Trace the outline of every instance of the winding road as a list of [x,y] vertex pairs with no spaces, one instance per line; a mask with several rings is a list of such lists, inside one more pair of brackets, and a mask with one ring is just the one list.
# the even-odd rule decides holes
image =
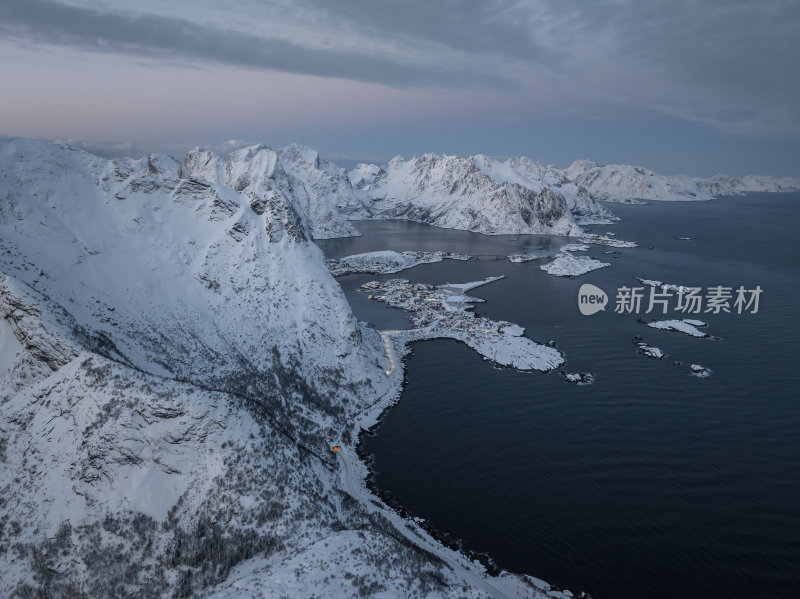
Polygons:
[[388,330],[379,332],[384,344],[385,350],[390,367],[385,372],[387,376],[391,376],[397,368],[397,360],[390,338],[391,335],[403,333],[416,333],[425,330],[421,328],[416,328],[414,329]]
[[396,331],[381,331],[380,335],[384,343],[385,349],[389,363],[389,369],[385,371],[387,376],[393,374],[396,369],[396,358],[388,335],[398,332]]

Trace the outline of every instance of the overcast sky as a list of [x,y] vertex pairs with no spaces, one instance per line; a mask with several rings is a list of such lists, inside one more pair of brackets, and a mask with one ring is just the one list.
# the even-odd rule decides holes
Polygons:
[[332,160],[383,160],[427,152],[463,154],[520,155],[563,166],[578,158],[645,165],[663,173],[709,176],[719,172],[800,176],[800,0],[531,0],[527,1],[241,0],[214,1],[0,0],[0,133],[38,138],[82,140],[92,150],[135,153],[159,149],[178,154],[194,145],[219,146],[230,139],[280,146],[295,142],[307,143]]

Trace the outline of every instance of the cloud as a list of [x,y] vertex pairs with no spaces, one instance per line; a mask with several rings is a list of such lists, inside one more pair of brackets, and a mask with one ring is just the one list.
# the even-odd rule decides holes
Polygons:
[[262,37],[239,31],[223,29],[171,16],[107,11],[64,4],[47,0],[5,0],[0,7],[0,31],[9,38],[42,44],[68,46],[91,51],[135,54],[158,58],[165,57],[218,63],[301,74],[349,79],[395,86],[429,86],[466,87],[493,85],[508,86],[514,82],[500,72],[478,72],[450,64],[445,66],[435,61],[414,61],[405,57],[364,52],[340,48],[319,48],[276,37]]
[[53,143],[66,145],[86,151],[92,154],[107,158],[128,157],[139,158],[151,153],[165,153],[180,159],[189,151],[196,147],[216,153],[223,156],[240,149],[256,145],[261,142],[242,139],[232,139],[219,143],[202,144],[198,145],[187,143],[146,143],[127,140],[123,141],[105,141],[87,140],[74,138],[53,139]]
[[5,0],[0,6],[0,31],[6,39],[194,63],[210,63],[358,81],[409,89],[481,89],[517,98],[510,109],[519,114],[535,109],[539,113],[580,114],[587,118],[607,118],[614,106],[649,110],[736,134],[800,138],[800,76],[800,4],[794,0],[673,0],[598,0],[588,3],[577,0],[442,0],[391,0],[231,0],[223,6],[211,0],[177,3],[143,0],[124,11],[107,9],[87,0],[72,0],[69,5],[51,0]]
[[53,139],[53,143],[66,145],[83,150],[92,154],[106,158],[130,157],[139,158],[151,153],[163,153],[182,158],[185,153],[193,147],[189,144],[172,144],[142,143],[130,141],[95,141],[73,138]]
[[577,3],[566,0],[562,3],[540,2],[538,8],[541,22],[551,23],[549,43],[557,39],[571,50],[573,60],[568,76],[577,80],[584,90],[595,90],[622,104],[650,108],[662,113],[736,133],[800,136],[800,113],[796,99],[800,94],[800,37],[800,4],[792,0],[765,0],[758,2],[743,0],[675,0],[669,3],[658,0],[600,0],[577,8]]
[[512,58],[528,62],[543,62],[554,64],[563,52],[543,46],[536,40],[536,31],[531,27],[532,13],[529,5],[501,0],[450,0],[443,2],[433,2],[429,0],[408,0],[401,2],[382,0],[339,0],[333,3],[326,0],[297,0],[310,10],[324,14],[330,24],[360,36],[421,45],[427,48],[439,47],[475,55]]

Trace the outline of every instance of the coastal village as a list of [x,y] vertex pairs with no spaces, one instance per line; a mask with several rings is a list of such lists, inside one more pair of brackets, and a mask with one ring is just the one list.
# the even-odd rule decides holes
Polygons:
[[565,362],[559,351],[548,345],[537,343],[523,336],[524,329],[518,325],[504,321],[496,321],[477,316],[471,311],[473,304],[484,300],[466,295],[469,290],[500,280],[505,277],[490,277],[481,281],[436,286],[410,282],[404,279],[393,279],[386,281],[370,281],[361,287],[370,294],[370,299],[384,302],[393,307],[404,309],[410,313],[413,329],[383,332],[404,345],[413,341],[436,338],[451,338],[464,343],[488,359],[500,365],[513,367],[520,370],[549,371],[561,365]]

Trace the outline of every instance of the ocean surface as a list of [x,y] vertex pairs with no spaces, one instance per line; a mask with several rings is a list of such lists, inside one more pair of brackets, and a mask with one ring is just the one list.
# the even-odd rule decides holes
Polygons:
[[[487,236],[399,221],[357,222],[363,237],[318,242],[330,258],[380,249],[444,250],[479,255],[479,260],[422,265],[391,276],[354,275],[338,278],[357,316],[383,330],[410,326],[404,312],[368,299],[357,287],[369,280],[401,277],[433,284],[471,281],[498,274],[507,277],[470,293],[487,301],[477,305],[476,313],[524,325],[528,337],[538,341],[554,340],[566,359],[565,372],[593,372],[593,385],[567,384],[559,372],[527,373],[496,367],[462,344],[447,340],[418,342],[407,360],[406,387],[399,403],[387,412],[375,435],[365,439],[364,448],[372,457],[376,485],[414,515],[463,542],[465,549],[488,553],[501,569],[530,574],[573,592],[586,591],[596,598],[800,597],[800,194],[752,194],[707,202],[609,206],[622,222],[584,228],[639,243],[637,248],[617,250],[593,245],[588,253],[613,265],[573,279],[550,276],[538,268],[542,261],[515,265],[499,257],[527,250],[550,255],[570,239],[545,236]],[[709,323],[710,340],[650,328],[636,320],[653,316],[613,313],[617,288],[637,285],[636,276],[682,285],[763,288],[758,314],[692,315]],[[594,283],[611,296],[607,311],[582,317],[576,298],[582,283]],[[660,361],[639,354],[631,339],[638,334],[668,355]],[[691,377],[689,365],[695,363],[712,369],[709,378]]]

